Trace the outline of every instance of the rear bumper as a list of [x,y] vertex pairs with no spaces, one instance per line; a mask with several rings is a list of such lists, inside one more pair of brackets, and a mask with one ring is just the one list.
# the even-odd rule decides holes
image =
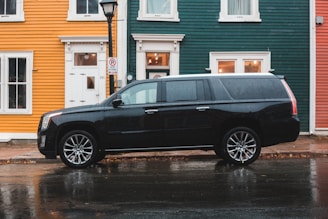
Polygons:
[[262,139],[262,146],[269,146],[281,143],[287,142],[291,142],[295,141],[298,137],[300,132],[300,122],[299,117],[295,116],[283,123],[279,123],[280,125],[273,128],[268,128],[265,132]]

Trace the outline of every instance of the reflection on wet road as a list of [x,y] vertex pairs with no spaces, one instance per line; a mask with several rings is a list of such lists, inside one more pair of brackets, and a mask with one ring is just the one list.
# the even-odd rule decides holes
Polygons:
[[79,170],[69,169],[60,164],[0,165],[0,218],[80,218],[225,218],[325,218],[328,214],[328,159],[309,159],[290,160],[259,160],[248,167],[240,167],[232,166],[212,160],[147,160],[123,161],[99,165],[87,169]]

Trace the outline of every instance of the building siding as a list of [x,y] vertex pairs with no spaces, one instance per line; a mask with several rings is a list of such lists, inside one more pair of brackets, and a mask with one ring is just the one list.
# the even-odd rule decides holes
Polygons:
[[139,1],[128,1],[129,18],[128,33],[129,37],[128,68],[128,73],[133,75],[135,71],[136,49],[135,41],[130,35],[134,33],[171,34],[186,34],[180,46],[180,74],[195,73],[205,72],[205,68],[209,68],[209,52],[260,51],[271,51],[271,68],[275,69],[275,74],[285,75],[297,98],[302,131],[309,131],[309,73],[310,69],[309,60],[310,45],[309,36],[309,0],[294,0],[290,1],[278,0],[273,1],[267,0],[260,0],[259,4],[260,16],[263,22],[253,23],[224,23],[218,22],[220,9],[220,1],[214,0],[210,0],[205,2],[200,0],[178,0],[178,7],[180,22],[153,22],[137,21],[139,6]]
[[[39,120],[41,115],[45,112],[64,107],[65,89],[64,91],[65,83],[65,45],[61,41],[59,36],[108,36],[107,21],[86,22],[78,21],[71,22],[67,21],[68,5],[68,0],[46,1],[25,0],[24,3],[25,22],[0,22],[0,52],[17,51],[17,52],[26,51],[33,51],[32,91],[32,115],[0,114],[0,132],[9,133],[36,133]],[[113,36],[114,54],[116,54],[116,24],[113,22]]]
[[328,55],[328,27],[326,23],[328,22],[327,17],[328,19],[328,2],[324,0],[316,0],[316,16],[321,16],[325,18],[324,23],[316,26],[316,129],[324,129],[328,130],[328,88],[327,90],[328,82],[328,63],[327,59]]

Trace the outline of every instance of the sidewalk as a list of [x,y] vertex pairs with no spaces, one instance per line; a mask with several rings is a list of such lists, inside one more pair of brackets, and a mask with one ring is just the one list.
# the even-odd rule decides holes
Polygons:
[[[322,157],[328,157],[328,136],[300,136],[295,142],[278,144],[278,145],[262,148],[260,159],[274,159],[297,158]],[[0,164],[21,163],[51,163],[60,162],[59,158],[55,160],[46,160],[43,155],[39,153],[35,142],[20,143],[14,142],[16,143],[0,143]],[[176,157],[206,157],[210,158],[215,156],[214,151],[189,150],[185,151],[156,152],[136,153],[124,153],[117,155],[108,155],[106,158],[110,160],[145,158]]]

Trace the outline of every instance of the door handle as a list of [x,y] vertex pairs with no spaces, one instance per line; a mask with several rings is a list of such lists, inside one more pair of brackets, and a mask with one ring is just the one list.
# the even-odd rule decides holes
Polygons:
[[144,111],[146,112],[145,113],[149,115],[150,115],[154,114],[158,112],[158,109],[149,109]]
[[203,112],[210,109],[210,107],[208,106],[200,106],[202,107],[197,107],[196,110],[200,112]]

